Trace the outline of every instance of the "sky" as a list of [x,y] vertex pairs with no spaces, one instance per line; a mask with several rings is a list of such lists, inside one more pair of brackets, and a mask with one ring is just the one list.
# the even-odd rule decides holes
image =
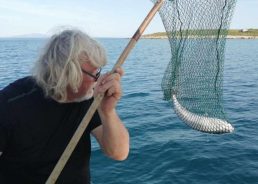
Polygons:
[[[65,0],[25,0],[0,0],[0,37],[7,37],[37,33],[50,35],[56,31],[65,27],[75,27],[81,29],[94,37],[131,37],[139,26],[154,4],[149,0]],[[238,0],[231,24],[230,28],[237,29],[258,28],[258,0]],[[145,34],[157,32],[163,32],[164,28],[159,16],[157,14],[146,30]]]

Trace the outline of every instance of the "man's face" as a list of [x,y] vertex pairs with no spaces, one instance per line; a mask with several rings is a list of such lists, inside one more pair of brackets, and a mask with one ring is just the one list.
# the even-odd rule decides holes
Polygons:
[[93,76],[98,76],[97,74],[99,70],[97,69],[99,68],[94,67],[87,62],[83,62],[85,63],[81,64],[82,74],[82,81],[81,85],[78,89],[78,92],[74,92],[70,89],[68,89],[68,100],[70,101],[74,101],[79,102],[84,100],[89,99],[93,96],[94,92],[94,87],[96,83],[96,77]]

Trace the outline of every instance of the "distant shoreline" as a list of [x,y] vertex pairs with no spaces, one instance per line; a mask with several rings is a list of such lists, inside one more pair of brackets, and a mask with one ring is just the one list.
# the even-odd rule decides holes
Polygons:
[[[233,36],[230,35],[226,36],[226,39],[258,39],[258,36]],[[140,38],[145,39],[168,39],[168,37],[166,36],[144,36],[144,35]]]
[[[187,38],[199,38],[203,36],[203,38],[209,38],[209,36],[212,38],[216,38],[217,33],[218,35],[218,30],[214,29],[208,30],[210,29],[204,30],[198,30],[195,29],[191,30],[182,30],[180,33],[179,31],[173,32],[173,36],[181,37],[180,36],[180,35],[187,36]],[[229,29],[231,30],[227,30],[227,34],[226,38],[229,39],[258,39],[258,29]],[[167,33],[165,32],[155,32],[157,33],[147,34],[142,36],[142,38],[151,39],[167,39]]]
[[[19,40],[19,39],[23,40],[30,39],[47,39],[50,37],[0,37],[1,40],[6,40],[15,39]],[[229,35],[225,37],[227,38],[225,39],[258,39],[258,36],[236,36]],[[143,35],[142,34],[141,39],[168,39],[168,37],[166,36],[147,35]],[[96,39],[103,39],[101,38],[106,39],[132,39],[129,37],[124,37],[126,38],[120,37],[118,38],[114,37],[96,37]],[[196,38],[193,36],[188,36],[188,38]],[[206,38],[208,38],[207,36]]]

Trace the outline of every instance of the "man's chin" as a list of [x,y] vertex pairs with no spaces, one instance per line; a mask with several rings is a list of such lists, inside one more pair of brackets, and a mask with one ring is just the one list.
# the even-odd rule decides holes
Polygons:
[[80,102],[91,99],[92,98],[94,93],[92,89],[92,92],[86,94],[85,96],[77,98],[72,101],[76,102]]

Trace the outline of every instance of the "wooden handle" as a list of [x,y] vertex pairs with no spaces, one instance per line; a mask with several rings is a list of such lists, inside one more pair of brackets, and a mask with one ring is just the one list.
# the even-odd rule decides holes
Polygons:
[[[99,96],[95,97],[93,102],[81,122],[70,141],[67,146],[56,165],[45,184],[54,184],[59,176],[64,167],[71,155],[80,139],[88,125],[91,119],[98,107],[104,96],[102,95],[97,95]],[[130,41],[120,56],[118,60],[114,66],[111,71],[111,73],[114,73],[116,69],[122,65],[132,49],[143,33],[146,28],[153,18],[156,13],[160,8],[164,0],[158,0],[153,7],[131,39]]]

